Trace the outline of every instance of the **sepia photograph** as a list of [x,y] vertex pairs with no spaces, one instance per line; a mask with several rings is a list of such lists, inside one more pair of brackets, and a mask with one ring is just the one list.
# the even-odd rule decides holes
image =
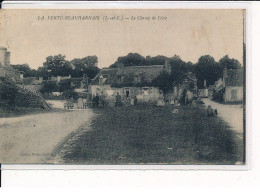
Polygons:
[[130,165],[223,165],[246,166],[246,161],[246,63],[246,9],[240,9],[31,9],[2,9],[0,13],[0,164],[9,164]]

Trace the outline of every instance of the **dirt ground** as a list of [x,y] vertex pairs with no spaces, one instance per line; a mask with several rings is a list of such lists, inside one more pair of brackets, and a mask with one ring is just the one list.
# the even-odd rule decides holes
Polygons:
[[98,114],[92,121],[91,130],[85,131],[83,125],[81,130],[70,137],[60,148],[58,155],[63,159],[63,163],[72,164],[182,164],[234,164],[239,161],[242,161],[242,140],[238,139],[230,128],[228,124],[219,117],[206,117],[206,110],[204,105],[197,109],[189,105],[185,106],[180,106],[178,114],[173,113],[173,107],[170,106],[160,107],[149,105],[139,105],[132,107],[125,107],[98,109],[93,109]]
[[[86,125],[86,123],[90,123],[91,120],[94,115],[93,111],[90,109],[83,110],[78,110],[62,111],[36,114],[19,117],[11,118],[0,118],[0,163],[43,163],[48,162],[52,163],[55,161],[48,161],[51,157],[54,148],[61,142],[71,133],[76,130],[82,125]],[[59,102],[54,102],[53,104],[56,109],[63,103]]]
[[242,134],[243,132],[243,109],[242,105],[235,105],[221,104],[213,101],[207,98],[204,98],[203,101],[204,102],[206,106],[211,105],[213,109],[217,109],[218,113],[219,116],[230,125],[232,130],[233,130],[238,134]]

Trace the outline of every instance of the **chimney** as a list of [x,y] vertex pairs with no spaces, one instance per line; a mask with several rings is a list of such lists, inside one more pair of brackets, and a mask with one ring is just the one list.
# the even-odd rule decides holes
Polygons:
[[5,55],[5,65],[10,65],[10,52],[6,52]]
[[171,73],[171,66],[169,60],[170,59],[165,59],[165,65],[164,66],[165,70],[169,73]]

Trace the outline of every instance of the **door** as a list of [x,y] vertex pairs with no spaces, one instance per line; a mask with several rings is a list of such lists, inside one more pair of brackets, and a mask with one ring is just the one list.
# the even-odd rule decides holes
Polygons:
[[231,100],[235,101],[236,99],[237,101],[237,90],[231,90]]

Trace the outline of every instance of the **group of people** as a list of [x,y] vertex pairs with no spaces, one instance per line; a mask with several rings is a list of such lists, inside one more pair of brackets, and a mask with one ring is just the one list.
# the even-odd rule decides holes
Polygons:
[[122,97],[118,91],[115,97],[111,99],[107,99],[107,98],[102,91],[100,95],[97,93],[95,93],[97,94],[92,96],[92,103],[94,108],[101,107],[105,107],[106,105],[114,107],[120,107],[124,105],[127,106],[135,105],[137,102],[137,98],[136,96],[132,97],[128,96]]
[[[86,109],[87,107],[87,98],[85,97],[79,97],[77,100],[77,108],[80,109]],[[74,109],[74,99],[72,96],[70,99],[66,99],[64,103],[64,109]]]
[[102,106],[100,107],[105,107],[105,98],[106,98],[103,92],[102,91],[100,96],[97,92],[95,96],[94,94],[92,98],[93,107],[97,107]]

